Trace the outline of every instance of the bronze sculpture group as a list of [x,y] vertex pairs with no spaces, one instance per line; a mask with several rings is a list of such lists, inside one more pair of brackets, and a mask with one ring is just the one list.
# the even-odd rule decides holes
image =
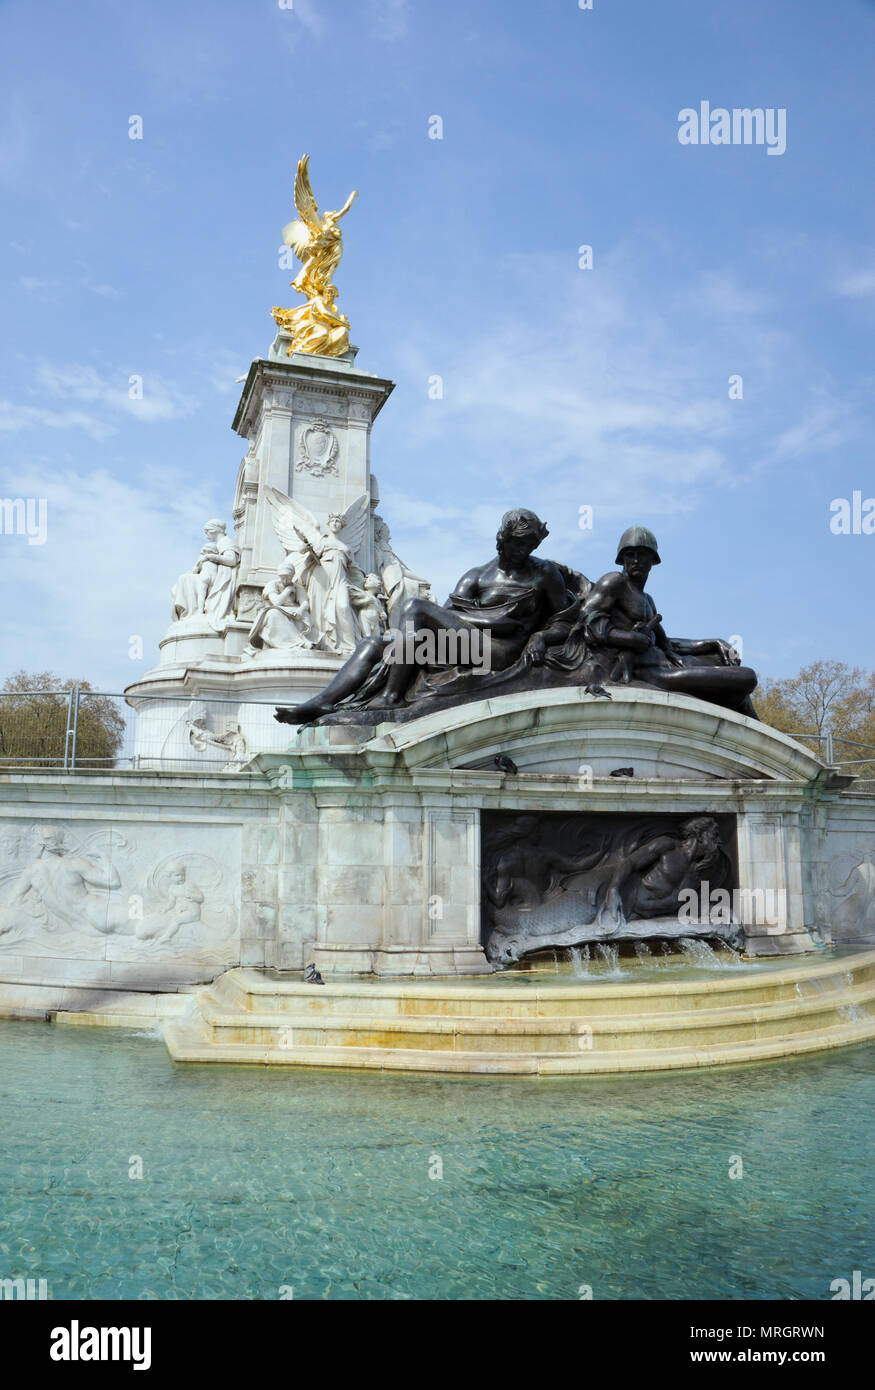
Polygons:
[[[295,707],[277,709],[278,721],[301,725],[318,721],[369,723],[408,718],[446,706],[502,693],[571,685],[602,691],[606,685],[631,684],[688,694],[756,718],[750,697],[757,683],[755,671],[742,665],[729,642],[719,639],[669,639],[646,585],[651,569],[661,561],[655,536],[643,526],[630,527],[620,539],[616,561],[621,568],[603,575],[595,584],[568,567],[533,554],[549,530],[533,511],[517,509],[504,513],[496,539],[496,557],[464,574],[444,606],[424,597],[413,597],[402,607],[397,624],[406,641],[394,641],[391,633],[376,634],[363,640],[327,687],[317,696]],[[479,653],[484,638],[488,644],[489,662],[465,660],[466,644],[457,641],[451,665],[421,654],[435,651],[435,639],[449,635],[480,638],[468,646]]]

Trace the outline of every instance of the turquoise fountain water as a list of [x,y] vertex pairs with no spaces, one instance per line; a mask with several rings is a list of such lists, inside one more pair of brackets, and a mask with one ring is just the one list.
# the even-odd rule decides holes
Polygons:
[[[586,1285],[597,1299],[829,1298],[832,1279],[875,1272],[870,1164],[875,1130],[875,1048],[867,1046],[789,1063],[663,1076],[551,1081],[174,1066],[158,1039],[26,1023],[1,1023],[0,1048],[3,1137],[0,1165],[0,1277],[46,1277],[51,1298],[278,1298],[284,1286],[298,1299],[577,1299]],[[729,1178],[733,1154],[742,1157],[744,1178]],[[134,1156],[142,1158],[143,1179],[128,1177]]]

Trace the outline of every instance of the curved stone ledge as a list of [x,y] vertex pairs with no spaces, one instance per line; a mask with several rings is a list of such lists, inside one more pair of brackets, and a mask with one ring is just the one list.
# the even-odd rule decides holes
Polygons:
[[503,752],[523,771],[576,775],[581,763],[592,767],[594,775],[606,775],[621,763],[633,763],[636,776],[697,779],[770,778],[805,783],[822,776],[826,766],[802,744],[760,722],[687,696],[634,687],[612,687],[610,699],[590,695],[578,688],[512,694],[457,707],[396,726],[384,723],[363,747],[378,762],[380,753],[395,753],[408,768],[488,766],[495,755]]

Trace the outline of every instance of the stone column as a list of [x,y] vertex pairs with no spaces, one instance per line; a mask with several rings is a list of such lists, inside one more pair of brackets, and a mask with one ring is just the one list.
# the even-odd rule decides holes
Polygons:
[[738,816],[739,887],[743,896],[743,912],[748,951],[754,954],[776,954],[813,948],[814,944],[806,927],[802,874],[802,842],[799,812],[744,810]]
[[[260,591],[276,571],[284,556],[275,532],[265,487],[273,487],[298,501],[324,523],[330,513],[343,513],[362,493],[370,497],[370,433],[372,424],[394,387],[390,381],[357,369],[348,361],[295,353],[290,359],[282,352],[283,338],[279,336],[268,358],[253,361],[232,426],[250,442],[247,476],[257,475],[257,490],[239,488],[235,509],[239,536],[246,536],[248,568],[241,568],[238,589]],[[355,559],[366,572],[373,562],[370,528]]]

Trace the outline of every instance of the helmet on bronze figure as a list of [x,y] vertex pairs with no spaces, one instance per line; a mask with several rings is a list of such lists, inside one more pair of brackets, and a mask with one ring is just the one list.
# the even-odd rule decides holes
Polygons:
[[655,535],[648,528],[641,526],[632,526],[626,529],[620,539],[615,563],[622,564],[622,556],[625,549],[632,548],[646,548],[652,551],[654,558],[653,564],[660,564],[661,560],[658,551],[658,545]]

